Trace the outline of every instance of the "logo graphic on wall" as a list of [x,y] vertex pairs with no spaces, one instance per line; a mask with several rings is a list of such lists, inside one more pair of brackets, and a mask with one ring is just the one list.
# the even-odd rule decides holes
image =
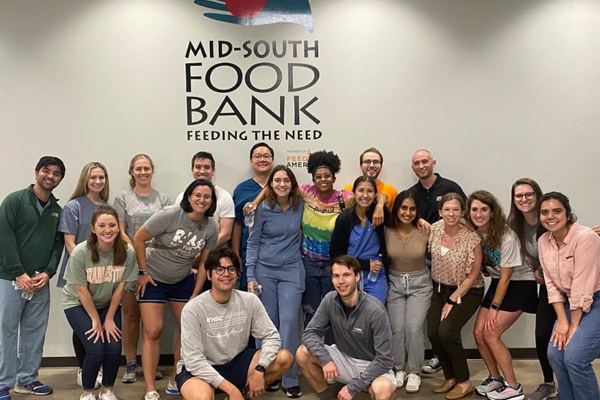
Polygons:
[[282,23],[291,23],[300,25],[306,27],[309,32],[313,32],[314,28],[313,18],[309,2],[309,0],[195,0],[194,4],[216,11],[204,13],[205,17],[218,21],[247,26],[255,26]]
[[311,153],[310,147],[307,149],[288,149],[286,153],[286,166],[290,168],[306,169],[308,165],[308,159]]

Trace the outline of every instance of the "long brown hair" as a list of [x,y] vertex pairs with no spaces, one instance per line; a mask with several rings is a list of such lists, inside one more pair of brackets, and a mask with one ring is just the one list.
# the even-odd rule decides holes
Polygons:
[[92,169],[96,168],[100,168],[104,171],[105,179],[105,183],[104,187],[100,193],[100,197],[104,202],[108,201],[109,197],[109,180],[108,173],[106,167],[102,163],[98,162],[90,162],[84,166],[81,172],[75,189],[69,200],[72,200],[78,197],[85,195],[89,192],[88,183],[91,173]]
[[496,250],[500,248],[504,236],[509,229],[506,220],[504,212],[497,198],[489,192],[484,190],[479,190],[472,193],[467,199],[466,214],[465,218],[468,227],[475,231],[479,229],[472,221],[470,217],[470,210],[473,201],[477,200],[483,203],[489,207],[491,212],[490,219],[488,223],[488,233],[485,241],[485,245],[487,248]]
[[273,209],[277,203],[277,196],[273,190],[272,185],[275,173],[281,171],[285,171],[292,184],[292,187],[289,195],[292,200],[292,205],[295,211],[300,203],[300,198],[297,180],[291,169],[284,165],[278,165],[273,168],[269,177],[267,187],[266,185],[265,199],[270,208]]
[[128,172],[130,176],[129,183],[130,187],[133,188],[135,187],[136,183],[133,173],[135,162],[139,160],[144,158],[148,160],[151,166],[153,173],[155,169],[155,166],[152,160],[148,155],[141,153],[142,154],[138,154],[131,159]]
[[[127,244],[120,233],[117,233],[116,238],[113,244],[113,263],[116,265],[122,265],[126,262],[127,256]],[[114,217],[118,224],[119,220],[117,212],[113,207],[106,205],[99,207],[92,213],[91,226],[94,226],[99,216],[106,214]],[[92,254],[92,261],[97,264],[100,260],[98,246],[98,239],[96,234],[91,229],[87,240],[87,245],[90,249]]]
[[[543,195],[543,192],[537,182],[529,178],[520,178],[512,185],[511,192],[511,203],[510,210],[507,222],[509,226],[517,235],[521,245],[521,249],[525,250],[525,242],[524,229],[525,221],[523,213],[516,207],[514,195],[517,186],[524,185],[529,185],[535,193],[536,201],[536,208],[539,209],[539,202]],[[539,220],[539,212],[538,214],[538,222]]]

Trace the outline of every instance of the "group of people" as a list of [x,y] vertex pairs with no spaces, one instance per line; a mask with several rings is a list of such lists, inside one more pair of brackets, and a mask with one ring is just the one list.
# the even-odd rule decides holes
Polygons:
[[[536,181],[526,178],[513,183],[508,218],[495,195],[480,189],[467,197],[458,184],[433,172],[436,162],[431,153],[423,148],[414,153],[411,166],[419,181],[412,187],[401,192],[379,179],[384,157],[375,147],[365,150],[359,158],[362,175],[342,190],[333,188],[342,163],[334,152],[320,150],[309,155],[307,167],[313,182],[299,184],[292,170],[284,165],[274,166],[275,153],[267,143],[256,143],[249,151],[253,177],[237,185],[232,195],[212,182],[217,167],[212,153],[197,152],[190,163],[194,180],[174,202],[151,186],[155,167],[149,155],[137,154],[129,163],[130,188],[118,194],[109,206],[109,178],[105,166],[95,161],[84,166],[70,201],[61,209],[52,193],[65,176],[65,165],[58,157],[42,156],[35,168],[35,184],[7,196],[0,207],[0,400],[10,400],[10,388],[17,393],[50,394],[53,389],[37,379],[49,313],[49,279],[58,271],[65,317],[73,330],[73,346],[79,365],[77,381],[82,388],[81,400],[101,399],[117,400],[113,391],[122,351],[128,360],[122,383],[137,381],[137,352],[141,321],[143,373],[146,387],[145,400],[158,400],[155,381],[163,377],[157,370],[165,304],[170,306],[181,333],[174,347],[175,365],[165,391],[189,399],[210,399],[219,390],[238,400],[281,388],[289,398],[301,397],[299,370],[322,400],[334,398],[327,385],[334,379],[345,384],[336,397],[346,400],[365,390],[376,400],[393,399],[399,387],[416,394],[421,388],[420,373],[443,370],[444,380],[434,391],[456,400],[475,392],[490,399],[525,399],[502,336],[523,313],[536,313],[535,342],[544,380],[528,400],[553,398],[570,399],[600,398],[591,361],[600,354],[600,332],[595,328],[600,317],[600,232],[577,223],[566,195],[557,192],[543,193]],[[490,377],[473,387],[460,331],[477,312],[473,335]],[[436,356],[422,367],[427,336]],[[483,275],[492,278],[486,293]]]

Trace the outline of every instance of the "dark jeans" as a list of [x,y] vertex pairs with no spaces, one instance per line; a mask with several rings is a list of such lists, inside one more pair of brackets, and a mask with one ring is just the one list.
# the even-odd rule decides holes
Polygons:
[[548,302],[548,295],[546,285],[543,284],[539,286],[539,295],[538,306],[536,316],[535,335],[537,355],[543,372],[544,382],[554,382],[553,370],[548,359],[548,346],[557,317],[554,307]]
[[462,345],[460,334],[463,327],[475,313],[480,306],[484,293],[484,288],[471,288],[461,299],[463,303],[454,306],[447,317],[440,322],[442,309],[450,295],[455,291],[456,287],[441,285],[438,292],[438,283],[434,281],[433,285],[434,289],[428,319],[428,336],[434,350],[438,356],[446,379],[456,378],[460,383],[469,380],[470,374],[468,367],[466,353]]
[[[314,261],[304,257],[302,259],[305,270],[305,290],[303,294],[302,302],[304,313],[304,327],[306,327],[314,315],[322,300],[325,295],[334,289],[330,273],[328,269],[329,262],[321,261]],[[333,335],[331,329],[326,332],[325,339],[325,344],[333,345]]]
[[[82,382],[84,391],[93,391],[96,379],[101,366],[103,367],[102,387],[113,387],[117,376],[120,360],[122,346],[120,341],[110,340],[110,344],[106,337],[104,343],[99,339],[95,344],[93,340],[88,340],[85,333],[91,329],[92,325],[91,318],[85,310],[83,306],[68,308],[64,311],[68,321],[77,337],[79,338],[85,349],[86,353],[82,368]],[[114,321],[117,327],[121,330],[122,326],[121,310],[119,306],[114,317]],[[102,324],[104,323],[109,306],[97,310]]]

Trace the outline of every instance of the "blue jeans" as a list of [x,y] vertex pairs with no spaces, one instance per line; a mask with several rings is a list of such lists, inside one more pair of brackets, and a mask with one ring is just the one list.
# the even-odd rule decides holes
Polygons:
[[304,326],[306,327],[316,312],[324,296],[328,293],[334,290],[331,275],[328,269],[329,262],[325,261],[313,261],[308,258],[304,257],[302,258],[305,270],[305,289],[302,300],[303,307],[305,314]]
[[[116,341],[111,338],[110,344],[105,336],[104,342],[98,340],[95,344],[93,340],[88,340],[85,332],[91,329],[92,325],[91,318],[82,305],[64,310],[66,316],[69,323],[85,348],[86,354],[83,364],[82,371],[82,381],[83,391],[93,392],[96,379],[101,366],[103,367],[102,387],[113,387],[118,371],[120,360],[122,346],[120,340]],[[119,329],[122,329],[122,320],[120,306],[116,312],[114,318],[114,322]],[[109,306],[104,307],[104,308],[97,310],[102,324],[104,323]]]
[[[26,385],[36,380],[38,376],[39,367],[42,357],[43,348],[49,315],[50,305],[49,284],[45,286],[28,301],[21,297],[22,291],[17,291],[9,280],[0,279],[0,387],[13,388],[15,384]],[[18,359],[17,356],[17,339],[18,343]]]
[[[302,300],[304,315],[304,327],[306,327],[314,315],[322,300],[325,295],[334,289],[330,273],[328,268],[330,263],[327,261],[317,261],[311,260],[304,256],[302,260],[304,265],[306,275],[305,280],[305,289]],[[328,329],[325,335],[325,344],[331,345],[334,343],[332,330]]]
[[[256,280],[264,288],[260,298],[271,320],[278,330],[281,338],[281,348],[289,351],[294,357],[298,348],[301,343],[300,316],[302,294],[305,288],[305,272],[302,264],[299,259],[298,262],[278,267],[270,267],[257,263],[255,271]],[[285,388],[299,386],[297,363],[294,363],[290,371],[283,376],[282,383]]]
[[[599,399],[600,395],[597,380],[591,362],[600,355],[600,312],[600,291],[593,294],[593,301],[590,311],[582,316],[579,327],[566,348],[560,351],[549,342],[548,349],[548,358],[557,378],[561,400]],[[571,315],[568,300],[565,304],[567,316],[570,322]]]

